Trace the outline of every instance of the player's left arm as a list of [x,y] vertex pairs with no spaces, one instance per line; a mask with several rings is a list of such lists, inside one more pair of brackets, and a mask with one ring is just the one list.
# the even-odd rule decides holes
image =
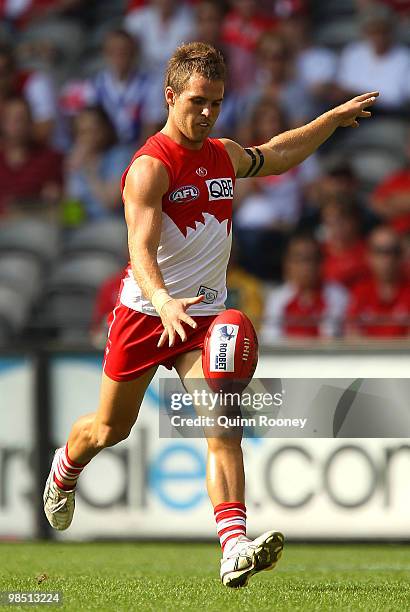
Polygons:
[[347,102],[328,111],[302,127],[287,131],[274,137],[269,141],[261,145],[245,148],[230,139],[221,139],[231,159],[238,178],[265,176],[284,173],[303,161],[331,136],[338,127],[359,127],[358,119],[371,117],[371,112],[365,109],[373,105],[379,92],[372,92],[357,96]]

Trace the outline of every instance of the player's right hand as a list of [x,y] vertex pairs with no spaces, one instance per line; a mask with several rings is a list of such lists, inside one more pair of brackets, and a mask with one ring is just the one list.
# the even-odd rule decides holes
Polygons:
[[203,295],[195,297],[191,298],[172,299],[166,302],[162,308],[160,314],[164,329],[158,342],[157,346],[162,348],[168,338],[168,346],[170,347],[174,346],[177,333],[183,343],[188,339],[182,323],[185,323],[195,329],[198,324],[185,312],[189,307],[202,301]]
[[371,112],[366,109],[374,104],[379,94],[378,90],[357,96],[334,109],[333,110],[337,116],[339,127],[359,127],[359,118],[371,118]]

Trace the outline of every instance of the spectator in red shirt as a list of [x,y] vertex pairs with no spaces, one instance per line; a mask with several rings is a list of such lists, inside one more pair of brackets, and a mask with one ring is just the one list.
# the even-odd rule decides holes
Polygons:
[[11,214],[24,209],[25,212],[36,210],[35,205],[54,209],[60,198],[62,189],[62,158],[60,154],[46,146],[37,144],[33,141],[33,133],[30,109],[23,98],[12,98],[4,104],[1,117],[0,132],[1,141],[0,152],[0,214]]
[[328,200],[322,205],[321,213],[323,241],[322,246],[323,259],[322,272],[325,280],[341,283],[349,289],[369,275],[368,269],[365,243],[360,234],[360,214],[354,202],[334,197]]
[[402,233],[410,232],[410,131],[409,134],[407,152],[407,166],[401,170],[390,175],[380,183],[372,195],[371,202],[374,211],[397,232]]
[[147,0],[129,0],[128,3],[126,12],[132,12],[141,8],[147,4]]
[[372,275],[368,280],[358,284],[354,290],[348,312],[348,333],[353,336],[359,336],[381,338],[408,337],[410,329],[410,286],[404,277],[402,251],[398,235],[389,226],[379,226],[371,232],[368,242],[368,250],[369,262]]
[[235,91],[243,93],[251,88],[254,81],[256,69],[256,60],[255,53],[261,35],[275,27],[277,21],[261,12],[257,0],[230,0],[232,9],[226,16],[223,25],[223,33],[222,38],[227,50],[227,55],[230,68],[231,83]]
[[266,343],[273,343],[284,338],[319,338],[334,337],[340,335],[348,299],[347,291],[341,286],[334,283],[323,282],[321,276],[321,253],[319,243],[310,236],[301,235],[292,237],[286,251],[284,266],[285,283],[270,291],[266,300],[263,326],[261,332],[261,340]]

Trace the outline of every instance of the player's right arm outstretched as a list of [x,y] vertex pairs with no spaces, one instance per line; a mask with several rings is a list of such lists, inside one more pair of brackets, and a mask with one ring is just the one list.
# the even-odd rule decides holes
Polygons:
[[203,296],[190,298],[174,299],[168,294],[157,260],[157,253],[160,240],[162,223],[162,198],[168,189],[169,183],[167,171],[159,160],[148,156],[142,156],[135,160],[127,174],[124,190],[125,215],[128,231],[128,240],[132,271],[135,279],[146,299],[150,300],[161,318],[164,328],[163,332],[158,343],[159,347],[165,345],[167,338],[169,346],[174,346],[177,333],[184,342],[187,338],[182,322],[196,329],[197,324],[186,312],[188,307],[201,301]]

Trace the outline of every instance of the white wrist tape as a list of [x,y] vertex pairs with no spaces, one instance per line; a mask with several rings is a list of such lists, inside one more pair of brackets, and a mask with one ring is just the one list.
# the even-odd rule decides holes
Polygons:
[[169,301],[173,299],[168,293],[166,289],[157,289],[153,294],[151,298],[151,302],[159,315],[161,316],[161,311],[164,305]]

